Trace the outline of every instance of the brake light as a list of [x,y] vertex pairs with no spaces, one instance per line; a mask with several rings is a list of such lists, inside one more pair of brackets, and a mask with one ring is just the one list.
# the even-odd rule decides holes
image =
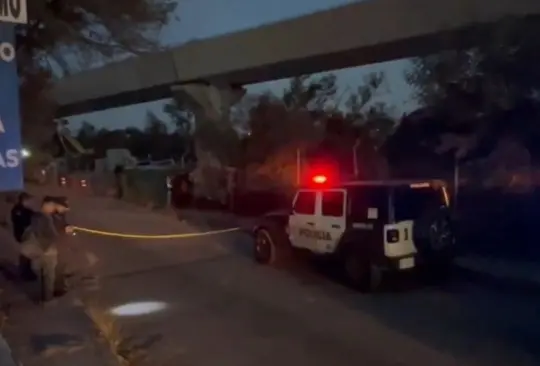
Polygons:
[[386,231],[386,242],[389,243],[395,243],[399,241],[399,230],[395,229],[390,229]]
[[312,179],[313,182],[317,184],[323,184],[327,182],[327,177],[324,175],[315,175]]

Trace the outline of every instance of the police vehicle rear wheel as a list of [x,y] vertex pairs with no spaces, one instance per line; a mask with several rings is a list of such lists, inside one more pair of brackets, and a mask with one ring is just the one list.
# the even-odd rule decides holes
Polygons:
[[438,211],[430,212],[423,218],[425,219],[419,227],[423,230],[421,239],[417,239],[419,255],[421,259],[421,271],[426,281],[431,284],[437,284],[446,282],[449,278],[451,274],[453,254],[455,250],[455,241],[454,230],[451,219],[446,211],[436,210]]
[[361,258],[358,254],[353,251],[346,254],[344,260],[344,267],[348,282],[354,288],[362,292],[372,292],[377,290],[380,288],[382,281],[382,274],[379,268],[375,266],[367,260]]
[[435,210],[427,210],[419,219],[415,220],[414,239],[420,256],[425,257],[427,261],[432,257],[436,257],[446,252],[453,250],[455,246],[454,230],[451,218],[446,210],[437,209]]
[[255,234],[254,257],[255,261],[261,264],[277,265],[282,263],[284,258],[285,243],[280,242],[280,239],[276,233],[271,233],[275,230],[265,229],[259,229]]

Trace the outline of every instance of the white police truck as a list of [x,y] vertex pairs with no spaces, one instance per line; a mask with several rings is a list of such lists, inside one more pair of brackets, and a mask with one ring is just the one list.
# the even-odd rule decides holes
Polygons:
[[450,198],[445,182],[439,181],[356,181],[331,184],[325,176],[320,175],[313,177],[313,184],[297,190],[290,210],[268,213],[253,230],[254,239],[254,258],[258,263],[276,265],[288,260],[292,252],[298,250],[337,259],[351,285],[362,291],[372,291],[380,286],[384,271],[408,271],[421,265],[437,270],[448,269],[455,251],[455,237],[450,212]]

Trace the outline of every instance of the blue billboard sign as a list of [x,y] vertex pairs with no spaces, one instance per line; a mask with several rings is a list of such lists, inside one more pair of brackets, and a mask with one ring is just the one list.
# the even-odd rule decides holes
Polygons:
[[19,80],[17,72],[15,42],[15,25],[13,24],[0,22],[0,135],[0,191],[11,191],[22,190],[23,184],[21,133],[19,103]]

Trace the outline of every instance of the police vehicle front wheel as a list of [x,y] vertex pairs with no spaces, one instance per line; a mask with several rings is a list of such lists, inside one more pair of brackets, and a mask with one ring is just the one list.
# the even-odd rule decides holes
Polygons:
[[254,257],[255,261],[261,264],[276,265],[283,264],[285,257],[285,247],[286,245],[280,235],[273,230],[266,228],[257,230],[255,235],[254,252]]
[[367,260],[363,259],[355,252],[348,252],[344,259],[344,268],[347,280],[352,287],[362,292],[372,292],[376,291],[381,287],[382,281],[382,273],[380,269]]

